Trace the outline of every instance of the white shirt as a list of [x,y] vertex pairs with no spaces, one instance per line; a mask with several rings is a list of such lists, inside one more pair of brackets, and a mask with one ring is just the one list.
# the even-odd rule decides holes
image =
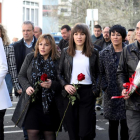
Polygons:
[[76,50],[76,53],[74,57],[73,58],[73,64],[72,71],[71,80],[70,84],[74,84],[72,83],[76,84],[78,83],[77,76],[81,73],[83,73],[85,76],[85,80],[79,82],[79,84],[82,84],[87,85],[92,84],[90,73],[89,68],[90,70],[89,65],[89,57],[88,57],[83,54],[82,55],[82,51]]

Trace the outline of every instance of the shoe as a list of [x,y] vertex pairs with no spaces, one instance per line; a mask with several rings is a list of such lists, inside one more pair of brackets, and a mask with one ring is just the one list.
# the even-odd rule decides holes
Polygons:
[[101,112],[100,115],[103,115],[103,112]]
[[101,106],[100,105],[96,105],[95,108],[96,112],[97,111],[101,110]]

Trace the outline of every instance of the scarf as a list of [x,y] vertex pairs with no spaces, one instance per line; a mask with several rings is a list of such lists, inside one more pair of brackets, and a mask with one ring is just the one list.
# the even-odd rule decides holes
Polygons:
[[[44,60],[43,56],[39,54],[38,55],[37,57],[33,59],[32,64],[32,83],[34,86],[36,82],[39,81],[42,74],[46,73],[48,77],[49,78],[47,79],[56,80],[56,72],[54,63],[51,58],[50,55],[47,60]],[[48,113],[49,111],[49,107],[53,99],[55,91],[54,93],[53,89],[47,88],[49,89],[41,87],[42,89],[42,101],[43,109],[44,113]]]

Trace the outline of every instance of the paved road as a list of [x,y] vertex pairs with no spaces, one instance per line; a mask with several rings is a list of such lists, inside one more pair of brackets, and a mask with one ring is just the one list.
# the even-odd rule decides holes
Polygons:
[[[17,104],[18,98],[17,100],[14,96],[14,101],[12,102],[13,106],[11,108],[7,109],[4,122],[4,126],[5,140],[24,140],[23,135],[23,131],[17,127],[14,127],[14,125],[12,121],[11,122],[11,118],[13,114],[15,108]],[[104,119],[102,115],[100,115],[101,111],[97,111],[96,114],[97,112],[97,118],[96,122],[97,120],[96,129],[96,136],[95,140],[108,140],[108,121]],[[68,134],[66,132],[62,131],[63,132],[60,132],[57,138],[57,140],[69,140],[68,138]]]

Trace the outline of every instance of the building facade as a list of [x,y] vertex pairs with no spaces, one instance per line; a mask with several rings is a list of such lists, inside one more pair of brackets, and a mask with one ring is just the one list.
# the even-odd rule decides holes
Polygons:
[[23,21],[28,20],[32,21],[34,23],[35,27],[36,25],[42,27],[42,1],[40,0],[1,0],[1,22],[7,30],[8,35],[11,41],[13,37],[18,37],[16,38],[21,39],[22,37],[22,25]]

